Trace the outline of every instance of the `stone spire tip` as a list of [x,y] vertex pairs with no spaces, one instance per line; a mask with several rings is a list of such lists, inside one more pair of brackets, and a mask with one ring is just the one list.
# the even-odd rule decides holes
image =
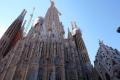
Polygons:
[[99,40],[99,45],[104,44],[103,40]]
[[70,32],[69,26],[68,28],[68,32]]
[[53,5],[54,5],[55,0],[50,0],[52,6]]
[[71,22],[72,28],[72,30],[76,28],[77,28],[76,22],[74,21],[75,22]]

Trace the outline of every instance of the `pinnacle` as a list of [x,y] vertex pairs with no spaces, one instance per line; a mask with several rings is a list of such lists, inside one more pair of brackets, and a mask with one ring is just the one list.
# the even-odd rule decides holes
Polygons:
[[54,6],[54,4],[55,0],[50,0],[52,6]]

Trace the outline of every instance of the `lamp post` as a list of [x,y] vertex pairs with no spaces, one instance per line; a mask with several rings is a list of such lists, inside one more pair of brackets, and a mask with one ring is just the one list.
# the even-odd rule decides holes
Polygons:
[[120,27],[118,27],[117,32],[120,33]]

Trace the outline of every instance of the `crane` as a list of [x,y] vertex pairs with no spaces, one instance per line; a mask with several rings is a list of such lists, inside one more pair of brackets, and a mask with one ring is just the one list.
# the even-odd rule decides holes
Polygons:
[[32,13],[31,12],[29,20],[25,29],[25,34],[26,34],[30,25],[34,14],[35,8],[34,6]]

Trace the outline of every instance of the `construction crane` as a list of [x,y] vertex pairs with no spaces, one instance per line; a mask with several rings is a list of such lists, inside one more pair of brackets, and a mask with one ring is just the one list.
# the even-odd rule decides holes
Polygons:
[[34,14],[35,8],[34,6],[32,13],[31,12],[30,17],[26,27],[25,28],[25,36],[27,32],[30,25],[32,21],[32,19]]
[[25,30],[25,25],[27,20],[24,20],[24,21],[21,28],[23,36],[23,38],[26,34],[24,30]]

